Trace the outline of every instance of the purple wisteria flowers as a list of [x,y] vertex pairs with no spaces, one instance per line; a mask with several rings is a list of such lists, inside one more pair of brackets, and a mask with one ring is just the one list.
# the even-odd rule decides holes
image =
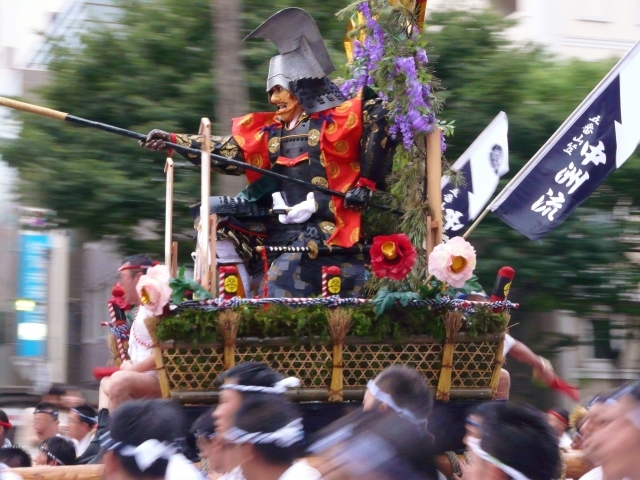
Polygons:
[[[419,30],[413,27],[403,40],[396,35],[385,33],[384,17],[380,17],[378,12],[371,12],[370,2],[366,1],[358,4],[357,8],[362,16],[368,33],[363,41],[355,40],[353,53],[352,78],[346,81],[340,88],[345,96],[352,97],[363,87],[376,85],[379,89],[378,96],[390,105],[389,120],[389,133],[394,139],[401,135],[403,148],[408,151],[413,147],[415,135],[431,132],[437,122],[431,107],[431,86],[424,79],[429,77],[425,70],[429,61],[426,51],[419,46]],[[443,136],[442,149],[446,149]],[[395,24],[393,31],[398,30]]]
[[395,62],[395,71],[397,75],[404,75],[405,79],[404,84],[406,93],[408,100],[406,107],[406,114],[402,114],[398,110],[402,109],[404,105],[397,103],[392,116],[395,122],[400,124],[399,129],[402,134],[403,145],[405,149],[409,150],[412,146],[415,133],[425,133],[430,131],[435,120],[432,114],[429,113],[428,96],[430,92],[430,87],[419,82],[417,75],[415,57],[398,57]]
[[371,30],[371,34],[366,36],[364,44],[356,39],[354,42],[354,65],[352,78],[344,83],[341,88],[342,93],[348,98],[365,86],[372,86],[374,82],[371,72],[377,68],[378,64],[384,56],[385,37],[384,30],[371,14],[368,2],[363,2],[358,7],[365,20],[367,28]]

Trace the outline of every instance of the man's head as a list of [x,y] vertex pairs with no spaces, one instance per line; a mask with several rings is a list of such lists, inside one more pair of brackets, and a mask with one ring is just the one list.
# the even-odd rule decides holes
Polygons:
[[246,465],[248,461],[255,469],[264,464],[273,465],[289,466],[302,453],[301,448],[304,435],[301,416],[297,408],[282,396],[276,395],[264,395],[246,399],[236,413],[234,423],[228,430],[221,434],[225,442],[235,445],[233,456],[238,465]]
[[123,479],[164,479],[169,460],[177,451],[177,443],[184,432],[185,420],[182,411],[177,405],[165,400],[133,400],[123,404],[114,411],[110,421],[110,433],[100,442],[103,452],[104,480]]
[[394,479],[413,480],[434,480],[438,478],[432,442],[423,428],[404,417],[389,414],[381,415],[379,411],[371,410],[350,415],[350,422],[341,422],[341,427],[337,429],[329,429],[312,445],[310,450],[313,455],[322,459],[318,467],[324,480],[390,480]]
[[41,400],[43,402],[50,403],[57,406],[60,409],[63,405],[63,397],[66,393],[67,389],[65,385],[61,384],[53,384],[49,389],[48,393],[42,395]]
[[465,474],[466,480],[483,480],[488,479],[507,480],[513,477],[516,472],[531,480],[551,480],[557,477],[559,461],[559,452],[556,435],[542,414],[532,409],[500,402],[493,402],[491,409],[485,413],[481,429],[481,439],[470,438],[467,443],[472,456],[471,468]]
[[7,465],[10,468],[22,468],[31,467],[32,464],[31,457],[22,447],[16,446],[9,447],[0,448],[0,463]]
[[581,421],[576,426],[576,436],[577,441],[580,445],[589,438],[592,434],[606,426],[609,420],[607,416],[602,414],[607,410],[602,408],[606,402],[617,392],[615,391],[607,391],[599,394],[590,402],[587,408],[587,412]]
[[125,258],[123,263],[118,272],[119,283],[121,284],[124,291],[124,301],[131,305],[140,305],[140,299],[136,290],[137,283],[141,276],[145,274],[148,268],[153,267],[153,260],[149,257],[142,254],[135,255]]
[[96,411],[90,405],[81,405],[74,408],[71,408],[68,415],[69,433],[70,438],[80,441],[88,434],[92,431],[97,423]]
[[280,85],[276,85],[268,91],[270,103],[277,107],[276,114],[286,125],[297,118],[303,113],[303,107],[295,95]]
[[602,405],[601,414],[603,426],[595,431],[584,440],[582,447],[587,457],[597,465],[602,466],[604,478],[622,478],[637,479],[640,471],[640,455],[638,455],[638,445],[640,445],[640,382],[636,382],[618,392]]
[[569,413],[566,409],[562,408],[553,408],[547,411],[547,420],[554,430],[559,439],[564,434],[569,427]]
[[55,436],[45,440],[40,444],[38,454],[35,456],[34,461],[35,465],[42,466],[64,466],[73,465],[76,457],[76,452],[74,444],[69,440],[62,437]]
[[[273,388],[275,384],[281,380],[283,376],[271,369],[266,364],[257,362],[246,362],[237,365],[223,373],[220,378],[225,381],[223,387],[231,385],[259,387]],[[243,402],[245,398],[254,396],[271,395],[271,393],[255,392],[238,390],[231,388],[223,388],[220,393],[218,405],[213,413],[214,424],[217,432],[219,433],[224,431],[232,425],[234,416]]]
[[7,415],[3,410],[0,410],[0,447],[4,445],[4,441],[7,435],[8,430],[12,428],[12,424],[11,424]]
[[423,376],[418,372],[405,366],[395,365],[382,371],[366,391],[363,403],[364,411],[376,409],[384,411],[391,409],[402,415],[406,411],[418,421],[426,420],[433,406],[433,396]]
[[33,424],[34,430],[39,441],[43,441],[58,434],[59,420],[59,411],[57,406],[51,403],[45,402],[41,402],[35,407],[33,419]]
[[492,402],[483,402],[476,406],[469,412],[465,421],[465,425],[466,433],[463,441],[466,445],[469,439],[474,438],[481,439],[482,433],[482,426],[485,416],[493,410]]
[[189,432],[195,439],[196,444],[201,460],[207,463],[200,466],[208,472],[216,472],[220,473],[230,471],[235,465],[228,468],[225,464],[225,457],[223,453],[225,446],[221,440],[219,435],[216,434],[212,416],[215,406],[201,415],[192,426]]
[[245,39],[268,39],[275,44],[280,54],[270,59],[266,89],[269,93],[277,84],[294,95],[303,103],[304,111],[310,114],[338,106],[346,100],[339,88],[327,77],[335,69],[316,23],[308,13],[298,8],[286,8],[273,15],[248,35]]

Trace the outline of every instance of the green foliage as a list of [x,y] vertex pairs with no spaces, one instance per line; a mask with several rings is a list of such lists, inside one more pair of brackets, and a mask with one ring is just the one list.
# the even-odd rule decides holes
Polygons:
[[[51,83],[39,93],[43,105],[81,117],[144,133],[154,128],[177,132],[197,133],[201,117],[215,118],[213,72],[218,65],[213,46],[210,0],[118,0],[118,25],[97,23],[72,49],[60,45],[53,50],[50,65]],[[19,185],[22,203],[54,209],[66,226],[82,230],[86,239],[97,240],[107,237],[116,241],[123,252],[129,253],[161,251],[164,222],[164,155],[141,149],[135,141],[29,114],[15,114],[23,126],[19,139],[0,145],[3,159],[18,170],[22,181]],[[174,234],[184,248],[190,248],[193,221],[187,207],[199,200],[199,170],[177,156],[175,175]],[[269,109],[265,88],[269,58],[278,53],[271,43],[262,41],[244,42],[241,55],[248,72],[252,110]],[[342,0],[328,0],[320,3],[302,0],[295,4],[311,12],[328,40],[329,50],[337,66],[346,63],[342,43],[344,23],[335,18],[335,12],[345,5]],[[289,0],[276,0],[268,3],[246,0],[243,9],[243,34],[247,34],[279,9],[292,6]]]
[[[403,2],[391,2],[387,0],[355,1],[338,13],[339,18],[356,20],[356,26],[349,36],[361,42],[363,35],[373,41],[371,45],[364,44],[365,55],[355,55],[353,64],[349,66],[351,78],[347,81],[353,91],[360,85],[359,80],[366,75],[374,81],[372,87],[385,99],[391,129],[397,125],[403,134],[398,136],[392,174],[387,181],[387,194],[375,199],[381,203],[404,210],[406,214],[398,219],[389,214],[369,210],[364,213],[365,234],[369,236],[388,233],[390,225],[396,227],[395,231],[405,233],[417,250],[418,256],[410,274],[402,281],[373,279],[367,282],[366,291],[374,294],[384,289],[400,292],[417,291],[421,283],[427,275],[426,255],[423,245],[426,237],[425,170],[425,131],[428,126],[426,118],[435,119],[442,107],[442,99],[435,93],[439,83],[428,64],[423,59],[428,36],[423,32],[419,34],[416,12],[405,7]],[[374,21],[368,22],[363,14],[364,23],[358,23],[359,5],[367,3]],[[407,119],[420,116],[425,122],[420,131]],[[453,133],[453,123],[442,122],[446,134]],[[379,61],[373,63],[371,59],[377,49],[380,56]],[[399,63],[408,61],[411,67],[399,68]],[[424,94],[423,85],[429,85],[429,95]],[[406,298],[408,294],[400,293],[398,298]],[[374,30],[372,23],[379,25]]]
[[194,300],[200,300],[211,299],[212,297],[211,293],[204,289],[200,283],[192,279],[187,279],[185,276],[185,268],[183,265],[180,269],[176,278],[170,278],[169,285],[172,289],[171,302],[175,304],[180,304],[189,296]]
[[386,288],[382,288],[377,293],[373,301],[375,308],[375,312],[378,316],[385,311],[391,309],[398,303],[406,307],[412,300],[420,300],[420,295],[411,291],[392,291]]
[[[254,306],[244,306],[236,309],[243,316],[238,331],[238,338],[288,338],[293,340],[306,339],[310,341],[328,342],[329,336],[327,316],[330,310],[326,307],[320,305],[297,307],[273,304],[266,308]],[[425,308],[411,308],[395,305],[380,314],[376,313],[373,304],[348,308],[353,314],[349,336],[367,338],[371,340],[400,339],[418,335],[425,335],[440,340],[444,339],[443,310],[436,311]],[[175,316],[162,318],[157,328],[158,338],[163,341],[172,340],[197,344],[216,342],[221,340],[217,325],[218,312],[206,312],[189,308]],[[472,335],[503,332],[506,326],[506,317],[503,313],[494,314],[488,309],[480,307],[477,312],[468,315],[463,329]]]

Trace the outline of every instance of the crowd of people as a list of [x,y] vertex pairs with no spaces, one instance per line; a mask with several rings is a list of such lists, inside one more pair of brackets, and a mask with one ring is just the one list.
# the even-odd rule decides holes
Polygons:
[[[433,396],[423,376],[414,370],[400,366],[389,367],[369,382],[362,407],[310,436],[305,435],[304,420],[297,405],[289,402],[285,393],[296,382],[283,377],[263,363],[248,362],[237,365],[223,374],[219,403],[200,417],[187,432],[195,439],[199,451],[198,468],[182,454],[187,426],[182,408],[167,400],[129,400],[117,407],[110,416],[108,427],[99,437],[100,449],[94,460],[104,465],[104,479],[109,480],[150,479],[193,480],[313,480],[317,479],[442,480],[434,453],[437,440],[428,432],[428,420],[433,406]],[[528,406],[520,406],[501,401],[481,402],[467,417],[466,462],[461,463],[461,473],[454,474],[455,480],[549,480],[561,478],[561,450],[582,449],[595,468],[584,476],[583,480],[639,480],[640,473],[640,381],[598,396],[583,410],[572,416],[558,408],[545,413]],[[19,478],[5,469],[35,465],[60,466],[74,464],[96,429],[95,411],[84,405],[69,409],[67,439],[59,433],[59,411],[55,405],[43,401],[33,411],[33,427],[38,435],[45,435],[33,457],[22,447],[10,445],[4,435],[11,425],[0,410],[1,439],[6,446],[0,449],[0,476],[2,480]]]
[[[372,479],[443,480],[436,463],[438,440],[428,431],[434,396],[421,373],[400,365],[387,368],[368,383],[362,406],[310,436],[305,434],[304,419],[297,405],[287,401],[286,389],[300,385],[299,379],[285,378],[265,364],[252,362],[240,363],[222,374],[217,407],[199,417],[189,431],[183,409],[161,397],[152,354],[152,340],[144,321],[148,314],[136,289],[139,278],[154,264],[147,256],[139,255],[127,258],[118,272],[126,303],[135,306],[129,346],[129,359],[119,370],[101,382],[97,412],[76,392],[53,388],[35,408],[25,410],[21,416],[22,432],[14,436],[19,446],[12,446],[6,435],[13,428],[7,416],[0,410],[0,480],[20,479],[6,469],[35,465],[56,467],[90,463],[103,463],[105,480],[154,479],[181,480],[241,480]],[[587,407],[570,414],[561,408],[542,413],[532,407],[512,405],[503,394],[500,400],[482,402],[466,417],[466,458],[453,477],[459,480],[551,480],[562,478],[561,450],[581,449],[595,467],[583,480],[640,480],[640,381],[596,397]],[[511,350],[535,369],[552,374],[534,354],[513,340]],[[188,435],[195,439],[200,458],[187,458],[182,451]]]

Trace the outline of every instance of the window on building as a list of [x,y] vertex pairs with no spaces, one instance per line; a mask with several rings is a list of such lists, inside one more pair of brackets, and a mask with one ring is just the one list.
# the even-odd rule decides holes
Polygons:
[[506,16],[511,14],[515,12],[517,8],[517,0],[491,0],[491,4],[494,9],[498,11],[501,15]]
[[612,323],[609,319],[596,319],[591,320],[593,332],[594,358],[611,360],[615,362],[617,359],[620,351],[614,347],[613,341],[618,333]]

